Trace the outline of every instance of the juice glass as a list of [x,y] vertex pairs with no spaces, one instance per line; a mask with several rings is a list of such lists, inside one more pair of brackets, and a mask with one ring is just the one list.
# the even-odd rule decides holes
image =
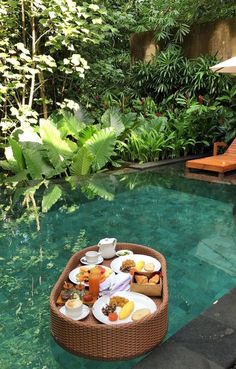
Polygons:
[[98,297],[99,291],[100,277],[100,273],[90,273],[89,280],[89,291],[92,296],[96,299]]

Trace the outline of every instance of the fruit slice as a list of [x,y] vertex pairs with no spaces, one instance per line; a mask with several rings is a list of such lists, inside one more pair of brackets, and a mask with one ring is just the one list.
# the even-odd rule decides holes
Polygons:
[[120,311],[119,315],[119,319],[122,320],[126,319],[132,312],[134,309],[134,302],[132,301],[130,301],[128,302],[124,305]]
[[118,320],[118,314],[115,312],[110,312],[108,315],[108,319],[111,321],[115,321]]
[[141,271],[143,268],[145,264],[145,262],[141,260],[142,261],[138,261],[135,265],[135,269],[139,272],[141,272]]

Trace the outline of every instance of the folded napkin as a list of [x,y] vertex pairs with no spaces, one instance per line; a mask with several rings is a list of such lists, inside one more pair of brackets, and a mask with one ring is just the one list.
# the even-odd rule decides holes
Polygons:
[[120,273],[116,275],[115,275],[111,281],[110,286],[106,289],[105,290],[103,285],[102,294],[113,294],[117,292],[127,290],[129,287],[130,282],[132,277],[131,276],[129,273],[125,274],[126,273]]

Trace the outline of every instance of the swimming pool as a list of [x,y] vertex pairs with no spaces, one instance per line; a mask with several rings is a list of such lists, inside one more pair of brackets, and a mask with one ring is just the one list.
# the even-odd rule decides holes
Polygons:
[[[1,214],[0,234],[1,246],[0,261],[1,265],[0,276],[0,334],[1,342],[0,367],[4,369],[33,369],[116,368],[130,368],[142,357],[125,362],[106,363],[79,358],[68,353],[58,346],[51,337],[49,329],[49,303],[48,299],[51,289],[72,253],[80,247],[97,243],[100,239],[107,236],[115,237],[120,241],[137,243],[151,246],[165,255],[168,264],[169,296],[170,300],[168,337],[196,316],[230,289],[236,285],[236,216],[233,211],[236,204],[236,192],[233,186],[215,184],[185,179],[182,174],[182,165],[160,168],[154,172],[136,173],[116,175],[112,174],[96,176],[87,191],[89,200],[74,182],[74,191],[65,183],[64,198],[46,214],[40,214],[41,231],[37,233],[33,217],[10,215],[6,215],[3,204],[4,193],[1,197]],[[93,185],[105,199],[92,195]]]

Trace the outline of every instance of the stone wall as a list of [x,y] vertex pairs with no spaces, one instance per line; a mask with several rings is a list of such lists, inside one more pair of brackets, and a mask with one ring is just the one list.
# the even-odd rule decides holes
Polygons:
[[155,56],[159,49],[159,47],[155,42],[153,36],[153,31],[146,31],[148,32],[132,33],[130,39],[131,61],[133,62],[136,60],[140,60],[148,62],[149,61]]
[[215,57],[215,55],[220,59],[224,60],[236,55],[236,18],[230,18],[232,19],[220,20],[211,23],[199,24],[195,25],[190,28],[190,33],[185,37],[183,45],[184,53],[188,58],[195,58],[202,54],[209,54]]
[[[190,29],[189,34],[185,37],[183,45],[184,54],[189,58],[195,58],[203,54],[209,54],[215,56],[215,55],[220,59],[224,60],[236,55],[236,17],[224,20],[219,20],[214,22],[194,25]],[[131,58],[132,62],[136,60],[150,61],[157,52],[162,49],[162,45],[157,45],[154,40],[152,31],[132,34],[130,40]]]

